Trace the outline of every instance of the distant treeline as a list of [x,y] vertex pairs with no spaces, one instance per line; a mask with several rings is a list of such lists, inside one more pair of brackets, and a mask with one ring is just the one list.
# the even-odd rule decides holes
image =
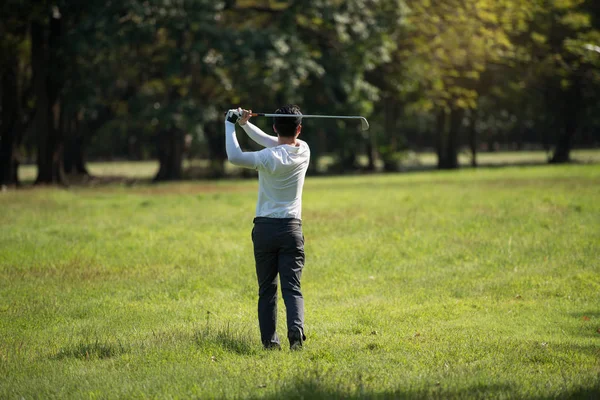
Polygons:
[[[297,103],[305,113],[362,115],[370,119],[371,131],[365,135],[354,120],[305,120],[304,138],[311,143],[312,155],[334,154],[336,171],[354,170],[358,157],[367,155],[369,170],[381,159],[386,170],[397,170],[400,151],[433,148],[437,152],[439,169],[457,168],[460,148],[469,148],[475,166],[477,151],[538,146],[552,153],[551,162],[568,162],[573,146],[598,146],[600,139],[600,5],[597,0],[318,0],[156,0],[84,1],[4,0],[0,6],[0,184],[18,184],[17,172],[20,161],[34,159],[38,167],[37,183],[63,183],[73,174],[87,174],[86,160],[103,158],[159,159],[160,167],[155,180],[171,180],[183,178],[183,157],[208,158],[212,178],[224,175],[223,111],[237,105],[271,113],[282,104]],[[257,118],[255,123],[269,132],[271,121]],[[256,148],[240,135],[244,148]]]

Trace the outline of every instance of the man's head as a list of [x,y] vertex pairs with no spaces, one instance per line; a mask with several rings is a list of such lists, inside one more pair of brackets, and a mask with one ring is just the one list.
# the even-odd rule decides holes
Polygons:
[[282,118],[274,117],[274,123],[273,127],[275,131],[279,136],[284,137],[288,137],[292,138],[297,136],[300,133],[302,120],[301,115],[302,115],[298,106],[294,105],[287,105],[276,110],[275,114],[286,114],[299,115],[295,118],[291,117],[286,117]]

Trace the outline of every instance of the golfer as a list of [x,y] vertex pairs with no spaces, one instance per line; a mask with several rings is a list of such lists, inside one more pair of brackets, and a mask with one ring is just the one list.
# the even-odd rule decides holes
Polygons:
[[[304,330],[304,304],[300,282],[305,260],[303,235],[301,221],[302,193],[304,181],[310,158],[310,149],[306,142],[298,139],[301,131],[301,111],[296,105],[288,105],[277,110],[276,114],[293,114],[299,117],[274,117],[273,130],[277,136],[268,135],[249,121],[251,110],[233,109],[228,111],[225,123],[226,141],[226,150],[229,161],[234,165],[258,170],[259,179],[258,197],[252,235],[257,278],[259,287],[258,316],[262,344],[267,349],[281,349],[280,339],[276,333],[278,274],[281,282],[282,294],[286,309],[288,339],[292,350],[300,350],[305,339]],[[248,136],[266,149],[255,152],[243,152],[240,148],[235,132],[235,121],[241,126]]]

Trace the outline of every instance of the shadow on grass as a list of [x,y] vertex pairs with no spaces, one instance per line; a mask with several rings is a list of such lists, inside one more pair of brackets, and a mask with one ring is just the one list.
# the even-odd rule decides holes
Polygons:
[[229,324],[225,325],[225,326],[213,328],[206,328],[194,334],[194,340],[197,345],[201,347],[209,346],[213,345],[219,347],[225,351],[235,353],[241,355],[252,355],[258,353],[258,347],[256,343],[250,339],[251,337],[250,333],[243,330],[232,329]]
[[251,335],[241,329],[234,329],[228,324],[221,327],[209,327],[196,331],[178,331],[180,330],[157,332],[153,331],[151,336],[133,345],[129,343],[124,344],[119,340],[104,340],[98,339],[84,340],[66,345],[50,355],[49,359],[62,360],[66,359],[95,360],[109,359],[134,351],[142,351],[149,347],[154,348],[170,348],[187,343],[192,343],[201,348],[219,349],[225,352],[229,352],[241,355],[253,355],[259,353],[260,347],[257,343],[250,339]]
[[588,388],[579,388],[571,392],[569,392],[560,397],[564,399],[573,400],[596,400],[600,399],[600,382],[596,387]]
[[359,386],[351,389],[340,384],[336,387],[323,387],[318,380],[312,377],[307,379],[300,379],[291,385],[287,385],[269,397],[259,396],[255,398],[297,400],[304,399],[349,399],[353,400],[364,399],[380,400],[391,399],[414,399],[418,400],[433,399],[478,398],[511,398],[517,396],[516,390],[510,386],[499,384],[481,384],[460,389],[446,389],[439,385],[434,384],[428,388],[401,388],[391,391],[377,392],[371,389],[364,389]]
[[[569,326],[570,334],[589,338],[600,339],[600,311],[594,310],[587,310],[582,312],[575,312],[567,314],[573,318],[573,324]],[[596,353],[600,354],[600,346],[596,346],[595,350]]]
[[589,318],[600,319],[600,310],[585,310],[587,311],[579,312],[573,312],[568,314],[576,318],[580,318],[585,319],[586,317]]
[[307,377],[302,377],[290,384],[283,386],[270,396],[257,396],[253,399],[284,399],[288,400],[301,399],[349,399],[353,400],[364,399],[380,400],[391,399],[453,399],[476,398],[526,398],[534,400],[539,400],[551,398],[570,399],[585,399],[596,400],[600,398],[600,385],[584,388],[576,388],[547,396],[524,396],[519,388],[508,384],[490,383],[481,383],[460,388],[445,388],[441,385],[435,383],[428,387],[412,388],[401,388],[391,391],[377,392],[371,388],[365,389],[358,383],[351,387],[340,379],[337,384],[332,387],[330,385],[324,386],[318,375],[311,375]]
[[[600,347],[596,344],[588,344],[562,343],[558,344],[550,343],[549,346],[555,350],[560,352],[564,354],[576,353],[589,355],[598,357],[599,362],[600,360]],[[599,374],[600,372],[600,364],[599,366]],[[600,375],[599,380],[600,382]]]
[[90,342],[82,342],[63,347],[51,358],[60,360],[63,359],[72,358],[84,360],[91,360],[106,359],[121,355],[129,352],[129,348],[125,347],[119,340],[115,343],[97,340]]

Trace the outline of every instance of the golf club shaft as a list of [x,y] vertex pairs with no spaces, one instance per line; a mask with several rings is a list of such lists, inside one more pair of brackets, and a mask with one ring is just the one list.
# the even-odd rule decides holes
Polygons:
[[304,114],[300,115],[296,114],[287,114],[265,113],[251,113],[250,116],[257,117],[290,118],[296,118],[300,117],[304,119],[305,118],[310,118],[333,119],[357,119],[361,121],[362,130],[365,131],[369,129],[369,124],[366,118],[362,116],[351,116],[329,115],[320,115]]
[[281,117],[296,118],[299,116],[302,118],[310,118],[333,119],[357,119],[361,121],[362,130],[365,131],[369,129],[369,124],[365,117],[361,116],[351,116],[329,115],[318,115],[304,114],[300,115],[294,114],[286,114],[264,113],[251,113],[251,116],[270,117],[279,118]]
[[317,118],[340,119],[365,119],[361,116],[346,116],[324,115],[316,115],[304,114],[300,115],[294,114],[286,114],[264,113],[251,113],[250,116],[271,117],[292,117],[297,118],[295,117],[308,118]]

